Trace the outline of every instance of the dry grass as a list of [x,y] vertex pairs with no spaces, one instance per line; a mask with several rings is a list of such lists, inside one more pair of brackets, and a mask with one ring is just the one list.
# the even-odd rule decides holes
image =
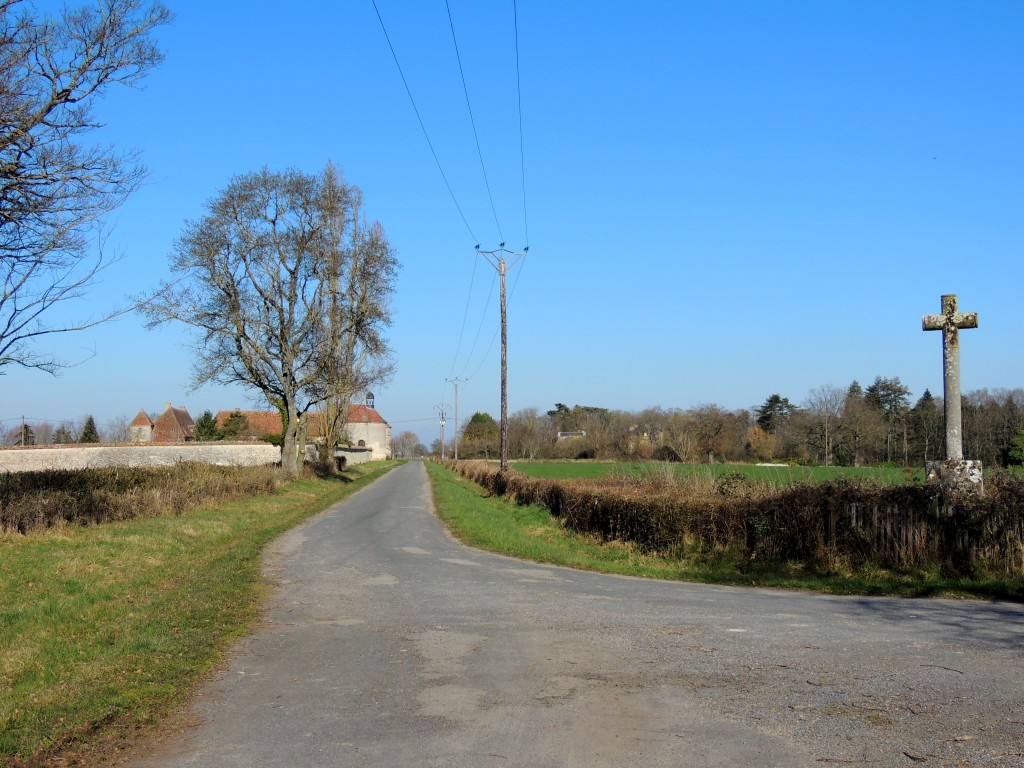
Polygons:
[[272,493],[286,481],[280,469],[269,466],[245,467],[223,467],[192,463],[183,463],[172,467],[148,468],[112,468],[77,470],[60,470],[0,475],[0,534],[27,534],[49,529],[59,530],[64,526],[76,526],[178,514],[205,504],[248,496]]
[[918,484],[888,485],[843,481],[809,484],[777,485],[758,483],[740,474],[677,474],[667,465],[664,471],[619,472],[598,478],[560,480],[531,478],[514,471],[504,473],[484,462],[462,462],[448,466],[493,493],[521,503],[544,505],[571,530],[599,535],[606,541],[630,541],[642,550],[671,556],[734,560],[742,567],[763,563],[800,562],[826,574],[839,567],[876,567],[904,573],[923,568],[938,568],[951,575],[1022,578],[1024,571],[1024,479],[1007,473],[989,477],[985,495],[945,498],[939,488]]

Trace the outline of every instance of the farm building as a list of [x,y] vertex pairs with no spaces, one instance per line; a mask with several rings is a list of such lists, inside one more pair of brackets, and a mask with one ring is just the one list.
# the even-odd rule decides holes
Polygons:
[[[370,404],[350,404],[344,429],[350,446],[370,449],[372,460],[391,458],[391,427]],[[235,410],[229,411],[219,411],[216,416],[217,426],[222,429],[235,414],[243,416],[245,425],[238,434],[238,439],[261,439],[267,436],[278,435],[284,430],[280,413],[273,411]],[[322,413],[314,412],[307,414],[306,437],[307,442],[315,443],[323,439],[325,421]]]
[[193,419],[184,407],[173,407],[170,403],[166,403],[164,412],[153,421],[144,410],[140,410],[129,426],[130,441],[134,443],[168,443],[189,442],[193,441],[195,425]]

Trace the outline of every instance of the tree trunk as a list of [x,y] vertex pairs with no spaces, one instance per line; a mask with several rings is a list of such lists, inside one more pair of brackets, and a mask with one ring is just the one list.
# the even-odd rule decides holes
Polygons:
[[296,407],[294,401],[289,400],[281,411],[284,424],[284,429],[281,461],[283,469],[287,477],[294,478],[298,476],[300,467],[298,452],[298,441],[299,421]]

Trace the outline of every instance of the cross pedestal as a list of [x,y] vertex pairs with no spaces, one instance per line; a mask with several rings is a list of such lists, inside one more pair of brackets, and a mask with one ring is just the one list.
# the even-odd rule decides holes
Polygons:
[[963,460],[959,341],[959,330],[977,328],[978,318],[976,313],[962,313],[957,311],[957,295],[942,295],[941,300],[942,314],[922,316],[922,327],[924,331],[941,330],[943,335],[944,394],[946,459],[940,462],[928,462],[926,469],[928,483],[940,483],[945,490],[983,492],[982,466],[980,461],[967,461]]

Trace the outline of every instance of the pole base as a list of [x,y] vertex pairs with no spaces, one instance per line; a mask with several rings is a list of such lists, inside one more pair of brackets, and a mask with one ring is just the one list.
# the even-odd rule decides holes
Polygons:
[[926,462],[926,482],[931,485],[940,485],[943,491],[949,493],[974,493],[980,495],[984,494],[982,462],[974,460],[946,460]]

